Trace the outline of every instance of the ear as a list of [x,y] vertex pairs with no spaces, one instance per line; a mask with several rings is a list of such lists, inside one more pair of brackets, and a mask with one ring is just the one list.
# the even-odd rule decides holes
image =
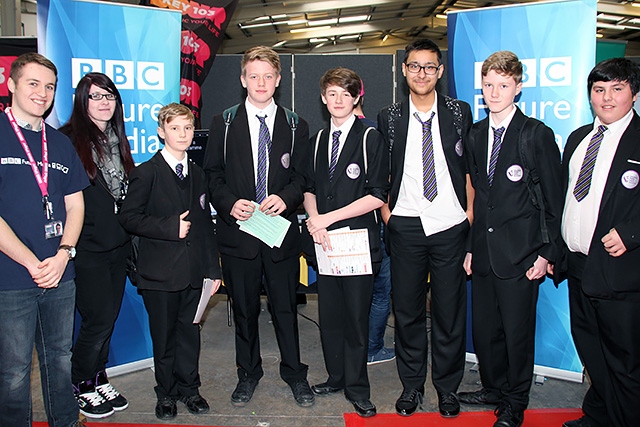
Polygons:
[[245,77],[242,73],[240,76],[241,83],[244,89],[245,88],[246,90],[247,86]]
[[402,66],[402,72],[404,77],[406,78],[407,75],[406,70],[406,65],[403,61]]
[[10,76],[7,81],[7,85],[9,90],[11,93],[15,93],[16,86],[14,81]]
[[281,75],[279,74],[276,80],[276,82],[275,87],[279,87],[279,86],[281,79]]
[[523,82],[521,82],[516,85],[516,91],[515,95],[517,96],[521,92],[523,84],[521,83]]
[[358,96],[354,99],[353,104],[354,106],[357,105],[360,98],[360,96]]
[[323,94],[321,94],[321,97],[323,104],[327,105],[327,101],[325,95]]
[[165,132],[163,128],[162,127],[158,127],[157,130],[158,136],[164,140],[165,138]]
[[439,79],[443,76],[444,72],[444,64],[440,64],[439,70],[437,76],[438,80]]

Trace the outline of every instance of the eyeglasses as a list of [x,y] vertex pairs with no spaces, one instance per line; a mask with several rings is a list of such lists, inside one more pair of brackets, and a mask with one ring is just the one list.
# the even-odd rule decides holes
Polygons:
[[89,94],[88,95],[89,99],[96,101],[99,101],[105,98],[110,101],[116,100],[117,98],[115,94],[111,93],[101,94],[103,93],[91,93]]
[[431,65],[422,66],[416,63],[411,62],[413,63],[405,64],[408,71],[413,74],[417,74],[422,70],[424,70],[425,74],[430,75],[435,75],[438,71],[442,64],[437,66]]

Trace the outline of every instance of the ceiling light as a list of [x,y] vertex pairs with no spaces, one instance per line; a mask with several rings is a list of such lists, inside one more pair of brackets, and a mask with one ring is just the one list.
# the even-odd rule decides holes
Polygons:
[[371,16],[367,15],[359,15],[355,16],[341,17],[339,19],[339,23],[340,23],[363,22],[369,20]]
[[386,42],[386,41],[389,37],[389,35],[387,34],[385,34],[382,39],[382,43]]
[[305,19],[298,19],[296,20],[291,20],[286,22],[286,24],[290,26],[302,24],[306,24],[308,21]]
[[282,41],[280,41],[274,44],[272,47],[275,48],[283,46],[288,41],[284,40]]
[[305,32],[312,31],[326,30],[331,29],[331,26],[323,26],[323,27],[303,28],[298,29],[294,29],[290,30],[290,34],[291,32],[292,34]]
[[330,18],[332,19],[327,19],[314,21],[310,21],[307,23],[311,26],[319,26],[330,25],[334,25],[338,23],[338,19],[336,18]]
[[630,6],[636,7],[640,7],[640,3],[634,2],[629,3],[632,5]]
[[310,41],[310,43],[313,43],[326,42],[330,40],[327,38],[312,38],[308,41]]
[[435,17],[439,19],[447,19],[447,15],[445,14],[439,13],[441,14],[436,14]]
[[354,35],[346,35],[340,36],[340,40],[345,40],[356,39],[360,37],[360,35],[358,34]]

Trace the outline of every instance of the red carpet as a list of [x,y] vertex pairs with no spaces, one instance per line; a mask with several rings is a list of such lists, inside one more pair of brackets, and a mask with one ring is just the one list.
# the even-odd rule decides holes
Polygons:
[[[429,413],[417,413],[409,417],[403,417],[396,414],[379,414],[371,418],[363,418],[354,413],[344,414],[346,427],[421,427],[425,426],[434,427],[492,427],[496,420],[492,410],[484,412],[462,412],[458,417],[447,419],[443,418],[437,412]],[[560,427],[564,421],[576,419],[583,415],[581,409],[534,409],[525,411],[525,421],[522,427]]]
[[[492,411],[482,412],[462,412],[457,418],[445,419],[436,412],[427,413],[421,412],[409,417],[402,417],[396,414],[379,414],[374,417],[365,419],[354,413],[344,414],[345,423],[346,427],[421,427],[425,426],[434,427],[491,427],[496,419]],[[583,415],[581,409],[532,409],[526,411],[525,420],[523,427],[560,427],[564,421],[576,419]],[[152,427],[156,426],[169,427],[197,427],[184,425],[168,424],[162,424],[98,423],[89,421],[85,424],[89,427]],[[32,427],[48,427],[46,422],[34,422]]]

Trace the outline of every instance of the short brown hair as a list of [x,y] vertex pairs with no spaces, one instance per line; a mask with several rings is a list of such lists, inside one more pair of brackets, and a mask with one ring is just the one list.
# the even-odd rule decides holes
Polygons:
[[354,99],[359,96],[362,88],[362,81],[356,72],[347,68],[341,67],[338,67],[327,70],[320,80],[321,93],[324,95],[327,88],[332,85],[340,87],[346,90]]
[[182,104],[174,103],[170,103],[170,104],[163,106],[160,110],[158,114],[158,121],[159,127],[164,129],[164,125],[169,123],[177,117],[186,117],[193,125],[195,120],[194,115],[190,109],[186,106]]
[[57,82],[57,69],[53,62],[44,56],[35,52],[28,52],[19,56],[15,59],[11,65],[10,77],[15,83],[21,77],[22,73],[22,68],[28,64],[33,63],[41,65],[51,70],[56,78]]
[[488,75],[487,74],[492,70],[499,74],[509,77],[513,77],[517,85],[522,82],[523,70],[523,66],[516,54],[510,51],[499,51],[490,55],[482,64],[481,73],[483,77]]
[[277,53],[272,49],[268,47],[264,46],[255,46],[245,52],[241,62],[241,71],[243,76],[245,73],[245,68],[247,63],[252,61],[259,60],[267,62],[276,70],[278,75],[281,73],[281,66],[280,59]]

